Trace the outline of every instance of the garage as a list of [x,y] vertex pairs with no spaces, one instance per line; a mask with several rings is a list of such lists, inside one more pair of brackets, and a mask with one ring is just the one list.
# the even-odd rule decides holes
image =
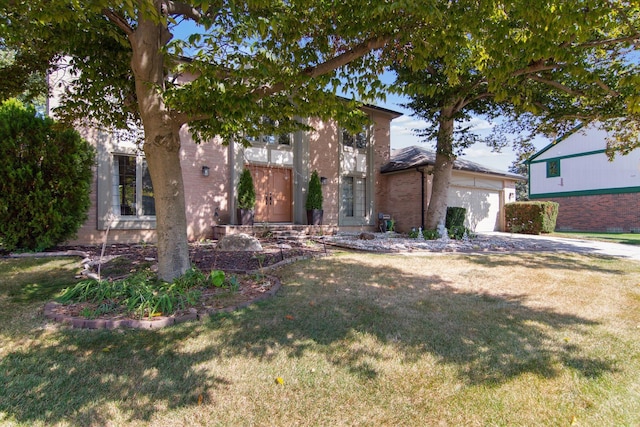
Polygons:
[[[505,203],[515,201],[515,183],[527,179],[517,174],[496,170],[467,160],[455,159],[449,187],[447,205],[451,207],[462,207],[466,209],[465,225],[475,232],[503,231],[505,226],[503,215]],[[424,225],[433,182],[433,169],[436,157],[435,153],[420,147],[413,146],[393,151],[389,162],[380,169],[384,179],[383,184],[384,194],[380,204],[384,213],[390,214],[397,221],[397,231],[406,232]]]
[[449,190],[448,197],[448,206],[462,207],[467,210],[466,215],[465,225],[475,232],[491,231],[499,231],[501,227],[500,214],[500,192],[488,189],[468,188],[456,186],[452,186]]

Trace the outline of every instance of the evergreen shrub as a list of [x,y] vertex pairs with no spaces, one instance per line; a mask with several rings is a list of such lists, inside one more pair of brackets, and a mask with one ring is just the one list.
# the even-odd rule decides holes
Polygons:
[[82,224],[87,218],[87,211],[90,205],[90,188],[95,154],[93,148],[75,130],[61,125],[46,117],[39,117],[34,108],[24,106],[14,98],[0,104],[0,203],[0,240],[3,251],[40,251],[54,246],[74,237]]

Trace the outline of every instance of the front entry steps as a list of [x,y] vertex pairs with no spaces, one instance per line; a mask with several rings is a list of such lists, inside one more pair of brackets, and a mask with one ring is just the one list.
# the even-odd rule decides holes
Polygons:
[[227,235],[232,234],[243,233],[258,237],[274,237],[281,240],[303,240],[311,236],[332,235],[337,233],[337,227],[333,226],[320,226],[274,223],[257,223],[252,226],[230,225],[217,225],[213,227],[213,237],[215,241]]

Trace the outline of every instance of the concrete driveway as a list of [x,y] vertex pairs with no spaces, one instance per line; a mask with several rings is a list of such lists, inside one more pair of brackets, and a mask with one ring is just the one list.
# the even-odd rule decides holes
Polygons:
[[499,237],[500,239],[511,240],[515,242],[531,243],[535,242],[536,247],[541,247],[545,250],[600,255],[620,257],[640,261],[640,246],[622,244],[579,239],[553,237],[545,235],[532,235],[498,232],[482,232],[478,235]]

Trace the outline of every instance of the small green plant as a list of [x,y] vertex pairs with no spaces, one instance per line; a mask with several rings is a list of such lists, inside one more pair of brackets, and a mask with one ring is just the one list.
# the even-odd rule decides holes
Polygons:
[[259,253],[255,255],[255,259],[258,261],[259,267],[259,271],[256,275],[256,279],[259,280],[264,276],[263,269],[264,262],[266,257],[263,253]]
[[387,231],[391,232],[395,231],[395,221],[394,219],[390,219],[386,221]]
[[468,228],[464,226],[454,226],[449,229],[448,230],[448,234],[451,239],[460,240],[464,239],[465,235],[469,238],[473,235],[472,231]]
[[[74,287],[66,289],[58,299],[60,303],[81,302],[99,303],[97,309],[84,308],[81,314],[86,317],[95,317],[105,313],[122,310],[126,313],[140,317],[146,316],[150,318],[159,314],[167,315],[184,308],[197,304],[201,296],[201,289],[211,286],[218,287],[226,287],[225,272],[214,270],[208,275],[193,267],[183,275],[170,283],[162,282],[146,271],[140,272],[121,280],[111,281],[86,280],[78,283]],[[240,287],[235,285],[236,290]]]
[[424,229],[422,233],[425,240],[436,240],[441,237],[438,231],[439,230],[434,229]]
[[79,315],[82,317],[86,318],[91,319],[95,318],[95,314],[93,310],[92,309],[88,307],[84,307],[80,312]]
[[224,288],[225,287],[232,291],[232,292],[236,292],[239,290],[240,286],[239,280],[238,280],[237,276],[233,275],[229,277],[226,279]]
[[408,234],[409,238],[416,239],[418,238],[420,234],[418,229],[413,228],[412,229]]

